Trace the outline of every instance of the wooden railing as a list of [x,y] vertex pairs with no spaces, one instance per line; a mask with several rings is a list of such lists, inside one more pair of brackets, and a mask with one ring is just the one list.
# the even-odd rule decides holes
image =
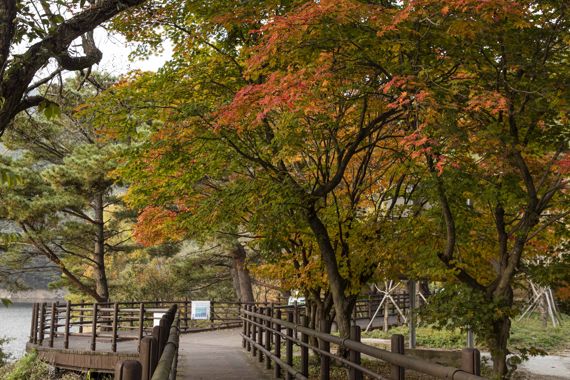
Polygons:
[[33,305],[32,318],[29,343],[38,345],[68,349],[70,345],[70,337],[80,337],[87,341],[88,349],[93,351],[100,350],[100,346],[104,346],[102,350],[117,352],[120,348],[121,343],[136,340],[140,343],[144,336],[150,335],[154,324],[159,322],[161,314],[165,313],[173,305],[177,305],[179,312],[179,325],[182,332],[200,331],[209,329],[240,326],[240,304],[233,302],[211,302],[210,320],[191,320],[191,301],[177,301],[169,302],[153,301],[147,302],[87,303],[37,303]]
[[[242,308],[241,317],[244,323],[242,334],[244,348],[258,358],[259,362],[264,362],[267,369],[274,367],[275,378],[298,379],[307,379],[309,375],[309,350],[318,353],[320,357],[320,379],[325,380],[330,378],[331,362],[339,363],[349,370],[349,380],[360,380],[364,375],[373,379],[388,379],[387,375],[379,374],[361,361],[362,355],[389,363],[391,367],[390,378],[394,380],[405,380],[406,369],[443,379],[466,380],[483,380],[479,377],[480,355],[477,349],[463,349],[462,354],[462,369],[448,367],[405,355],[403,335],[393,335],[391,352],[360,343],[360,326],[351,326],[350,340],[309,329],[307,316],[300,316],[298,324],[293,310],[247,305]],[[300,364],[294,366],[294,346],[300,351]],[[310,337],[319,342],[317,346],[310,344]],[[281,352],[283,343],[285,347],[285,355]]]
[[115,380],[175,380],[177,371],[179,338],[180,332],[180,321],[177,304],[173,304],[161,318],[159,324],[153,327],[152,334],[143,338],[141,342],[139,353],[139,360],[124,360],[117,363],[115,370]]

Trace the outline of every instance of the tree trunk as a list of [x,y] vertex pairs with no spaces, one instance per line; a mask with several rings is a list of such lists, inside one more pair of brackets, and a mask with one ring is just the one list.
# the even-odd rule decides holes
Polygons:
[[[487,343],[490,350],[493,363],[493,371],[496,376],[501,379],[505,379],[508,372],[507,360],[507,356],[509,353],[507,346],[510,333],[511,321],[509,316],[503,316],[493,322]],[[513,304],[513,294],[512,287],[508,286],[502,292],[496,291],[493,297],[495,302],[505,308],[510,308]]]
[[255,302],[254,298],[252,286],[252,282],[250,274],[245,262],[246,258],[246,252],[244,248],[240,243],[237,243],[231,253],[233,260],[233,267],[236,273],[239,287],[239,298],[240,302]]
[[490,348],[493,365],[493,371],[495,375],[500,376],[501,379],[505,378],[508,371],[507,362],[507,356],[509,352],[507,348],[507,344],[510,333],[510,328],[511,322],[509,317],[504,317],[495,321],[492,326],[492,337],[487,340],[487,342]]
[[94,250],[93,259],[95,262],[95,275],[96,291],[100,298],[107,302],[108,302],[109,298],[108,282],[107,280],[105,266],[105,245],[104,214],[104,204],[103,193],[101,192],[95,195],[93,203],[93,206],[95,214],[94,222],[96,229],[96,240]]
[[237,301],[241,301],[241,290],[238,275],[232,260],[232,266],[230,269],[230,274],[232,279],[232,283]]
[[317,215],[314,207],[310,207],[307,213],[307,219],[311,229],[317,240],[321,256],[325,266],[330,290],[332,297],[335,310],[337,324],[340,336],[343,338],[348,338],[350,334],[350,317],[352,310],[351,304],[345,294],[346,282],[342,277],[339,271],[336,257],[336,253],[331,243],[328,232],[325,226]]

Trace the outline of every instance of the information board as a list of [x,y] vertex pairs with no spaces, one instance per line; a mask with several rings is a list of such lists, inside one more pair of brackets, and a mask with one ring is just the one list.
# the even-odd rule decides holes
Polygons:
[[211,306],[210,301],[192,301],[191,304],[191,319],[196,320],[206,320],[210,319],[210,308]]

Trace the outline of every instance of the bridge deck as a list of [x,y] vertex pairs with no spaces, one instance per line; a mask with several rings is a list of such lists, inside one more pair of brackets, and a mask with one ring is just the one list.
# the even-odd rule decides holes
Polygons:
[[121,337],[118,339],[116,352],[112,352],[111,340],[106,340],[98,339],[96,347],[96,351],[91,351],[91,338],[88,336],[72,336],[69,340],[69,348],[64,350],[64,341],[63,336],[59,335],[53,342],[53,347],[49,347],[49,342],[46,338],[41,345],[28,343],[27,346],[27,351],[36,350],[41,359],[59,368],[64,368],[76,370],[81,369],[86,370],[90,369],[99,372],[113,373],[116,362],[123,360],[138,359],[138,339],[125,339]]
[[239,329],[230,329],[182,335],[180,339],[179,354],[178,379],[184,380],[188,379],[197,380],[205,379],[210,380],[254,380],[258,379],[263,380],[272,378],[269,372],[262,369],[261,365],[253,361],[252,357],[243,350]]

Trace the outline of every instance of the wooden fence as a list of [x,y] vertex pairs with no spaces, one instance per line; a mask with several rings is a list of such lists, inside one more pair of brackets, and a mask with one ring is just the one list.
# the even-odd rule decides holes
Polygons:
[[126,360],[118,362],[115,369],[115,380],[175,380],[177,372],[179,338],[180,332],[180,321],[177,304],[173,304],[161,318],[159,324],[153,327],[152,334],[143,338],[140,345],[139,354],[139,360]]
[[[480,355],[477,349],[463,349],[462,354],[462,368],[454,368],[432,363],[405,355],[404,346],[404,339],[402,335],[393,335],[391,352],[360,343],[360,326],[352,326],[349,340],[309,329],[307,316],[301,315],[298,320],[294,310],[246,305],[242,309],[241,317],[244,322],[242,334],[244,348],[258,358],[259,362],[264,362],[267,369],[274,368],[275,378],[298,379],[307,379],[309,375],[309,350],[318,353],[320,357],[319,371],[321,380],[329,380],[331,371],[331,360],[348,369],[349,380],[360,380],[364,377],[372,379],[387,379],[387,375],[381,375],[361,362],[362,355],[388,363],[391,367],[390,378],[394,380],[405,380],[407,369],[444,379],[463,380],[483,380],[480,376]],[[300,353],[300,363],[294,366],[294,346]],[[318,345],[309,344],[310,338],[318,341]],[[284,344],[285,353],[281,352]]]
[[88,340],[89,349],[96,352],[102,344],[102,349],[117,352],[119,345],[123,342],[131,342],[135,339],[140,344],[143,337],[151,334],[154,325],[158,323],[162,315],[173,305],[178,305],[180,330],[184,332],[200,331],[215,328],[233,327],[241,325],[239,303],[225,302],[212,302],[209,320],[191,320],[191,301],[179,301],[169,302],[153,301],[148,302],[87,303],[37,303],[33,305],[29,343],[36,345],[66,349],[70,348],[70,339],[81,337],[83,341]]

